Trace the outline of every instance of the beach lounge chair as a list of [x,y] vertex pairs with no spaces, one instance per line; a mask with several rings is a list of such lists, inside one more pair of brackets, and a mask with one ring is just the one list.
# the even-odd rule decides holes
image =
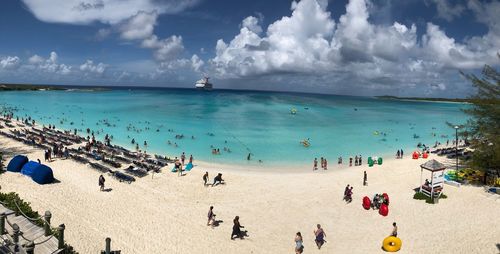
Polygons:
[[126,182],[130,184],[131,183],[135,181],[135,179],[134,177],[118,171],[109,171],[111,172],[113,177],[117,179],[121,182]]
[[140,178],[146,176],[148,174],[146,170],[142,168],[131,166],[125,169],[126,172],[132,175]]

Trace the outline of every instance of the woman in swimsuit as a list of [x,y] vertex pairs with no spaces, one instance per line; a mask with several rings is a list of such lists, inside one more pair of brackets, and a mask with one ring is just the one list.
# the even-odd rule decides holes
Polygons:
[[317,246],[319,250],[326,241],[324,239],[326,236],[326,234],[323,229],[322,229],[320,224],[317,224],[317,230],[314,231],[315,237],[315,241],[317,245]]

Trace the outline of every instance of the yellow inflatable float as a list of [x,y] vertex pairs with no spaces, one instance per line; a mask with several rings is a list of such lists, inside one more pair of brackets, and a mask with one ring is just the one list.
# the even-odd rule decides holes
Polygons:
[[390,237],[386,237],[383,241],[383,249],[388,252],[396,252],[400,250],[402,245],[402,241],[398,237],[392,236],[388,236]]

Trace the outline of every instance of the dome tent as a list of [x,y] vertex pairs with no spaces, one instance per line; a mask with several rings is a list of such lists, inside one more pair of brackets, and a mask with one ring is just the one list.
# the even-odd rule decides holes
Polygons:
[[45,165],[39,164],[37,162],[37,166],[34,170],[31,176],[33,180],[34,181],[39,184],[48,184],[54,182],[55,178],[54,180],[53,172],[51,168]]
[[7,171],[14,172],[20,172],[23,166],[28,162],[28,158],[26,156],[20,155],[18,155],[13,158],[12,158],[7,167]]
[[38,167],[40,164],[36,162],[32,161],[28,161],[30,162],[25,163],[20,172],[25,175],[30,176],[32,176],[34,172]]

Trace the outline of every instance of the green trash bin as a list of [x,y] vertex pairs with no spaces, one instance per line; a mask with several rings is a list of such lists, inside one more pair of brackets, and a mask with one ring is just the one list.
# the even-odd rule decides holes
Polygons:
[[378,160],[378,165],[382,165],[382,163],[383,161],[381,157],[379,157]]

